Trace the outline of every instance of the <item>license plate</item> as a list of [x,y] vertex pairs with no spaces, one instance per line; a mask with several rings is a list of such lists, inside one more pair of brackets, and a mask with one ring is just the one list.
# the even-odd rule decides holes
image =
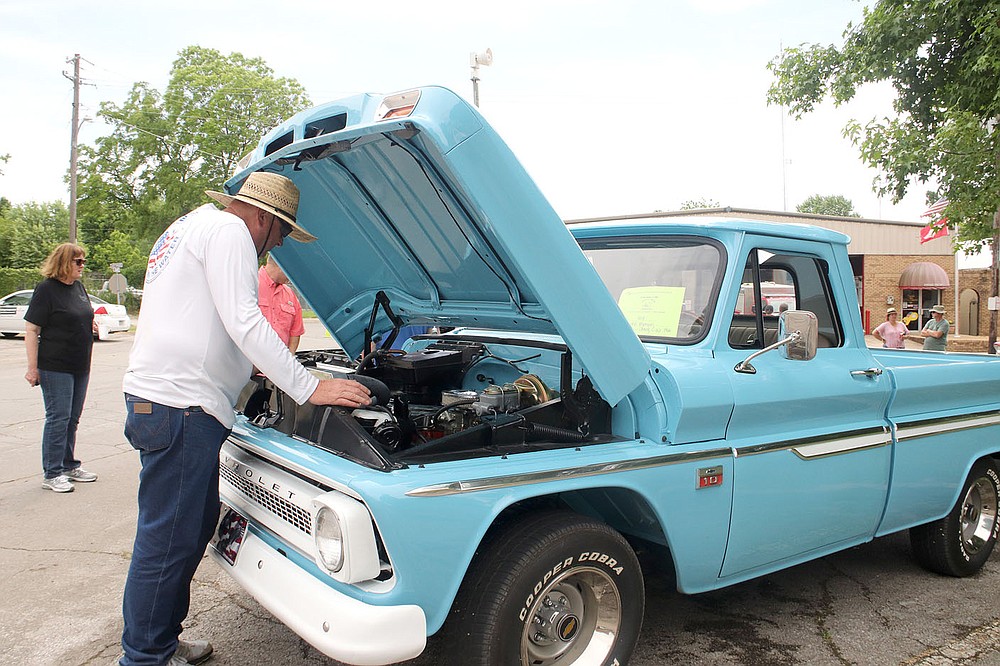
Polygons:
[[234,510],[223,504],[221,508],[221,516],[211,543],[221,556],[232,565],[235,565],[237,555],[244,538],[247,526],[247,519]]

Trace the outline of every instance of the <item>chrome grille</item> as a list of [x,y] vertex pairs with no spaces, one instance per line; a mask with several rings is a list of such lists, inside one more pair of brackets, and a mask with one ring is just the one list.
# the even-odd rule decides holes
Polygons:
[[250,500],[292,526],[306,534],[311,536],[311,516],[309,512],[268,490],[241,477],[228,467],[223,465],[220,469],[221,476]]

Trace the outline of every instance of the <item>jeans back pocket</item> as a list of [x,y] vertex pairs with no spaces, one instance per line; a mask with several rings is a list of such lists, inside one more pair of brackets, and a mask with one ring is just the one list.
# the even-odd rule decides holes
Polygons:
[[148,452],[161,450],[168,447],[172,439],[170,424],[170,408],[166,406],[133,395],[125,394],[127,414],[125,424],[125,436],[135,449]]

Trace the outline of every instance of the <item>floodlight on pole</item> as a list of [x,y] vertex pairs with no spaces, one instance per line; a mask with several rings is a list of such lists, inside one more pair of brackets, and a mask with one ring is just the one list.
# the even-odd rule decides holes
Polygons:
[[479,66],[492,66],[493,58],[492,49],[488,48],[482,52],[473,52],[470,54],[471,78],[473,86],[473,101],[475,106],[479,107]]

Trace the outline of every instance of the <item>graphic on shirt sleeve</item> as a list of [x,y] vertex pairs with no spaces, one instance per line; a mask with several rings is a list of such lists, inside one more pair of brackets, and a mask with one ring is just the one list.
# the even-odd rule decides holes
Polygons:
[[149,257],[145,279],[146,284],[152,283],[165,268],[180,242],[187,226],[187,219],[188,215],[184,215],[169,226],[152,247]]

